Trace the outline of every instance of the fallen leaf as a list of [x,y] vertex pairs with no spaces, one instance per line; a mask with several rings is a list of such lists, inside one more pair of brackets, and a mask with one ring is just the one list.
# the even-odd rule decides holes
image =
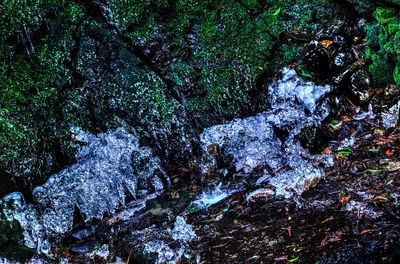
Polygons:
[[392,157],[394,153],[394,150],[393,149],[389,149],[385,151],[385,155],[388,157]]
[[351,196],[344,196],[340,198],[339,201],[340,202],[344,204],[348,203],[351,199]]
[[387,202],[388,200],[388,198],[383,196],[376,196],[375,198],[374,196],[374,201],[379,202]]
[[385,184],[388,185],[389,185],[393,183],[394,181],[395,180],[391,179]]
[[363,230],[359,233],[362,235],[364,235],[370,233],[374,231],[373,229],[365,229],[367,230]]
[[321,224],[328,222],[334,219],[334,217],[332,216],[322,221]]
[[388,145],[394,143],[397,139],[398,137],[395,135],[390,135],[386,137],[384,136],[380,137],[374,140],[377,144],[378,145]]
[[219,214],[221,215],[217,215],[214,219],[215,222],[217,222],[221,220],[222,218],[223,220],[223,214]]
[[319,42],[321,43],[320,44],[326,48],[328,49],[332,46],[333,42],[334,41],[328,40],[323,40]]
[[290,225],[287,229],[288,230],[288,234],[291,238],[292,234],[292,229]]
[[72,142],[76,142],[77,140],[77,136],[75,134],[71,134],[70,137],[70,138]]
[[349,115],[345,115],[341,117],[341,119],[343,122],[352,121],[352,117]]
[[279,15],[280,11],[281,13],[281,9],[279,6],[278,10],[277,8],[273,14],[273,16],[275,16]]
[[332,152],[333,152],[331,147],[328,147],[324,149],[321,153],[322,154],[329,155],[327,154],[332,154]]
[[334,233],[328,234],[326,236],[321,242],[319,247],[323,247],[330,243],[336,242],[341,240],[341,236],[343,235],[343,231],[339,230]]
[[284,256],[277,257],[273,260],[278,261],[287,261],[288,260],[288,256],[286,255]]
[[378,148],[373,147],[368,150],[373,153],[378,153],[379,152],[379,148]]

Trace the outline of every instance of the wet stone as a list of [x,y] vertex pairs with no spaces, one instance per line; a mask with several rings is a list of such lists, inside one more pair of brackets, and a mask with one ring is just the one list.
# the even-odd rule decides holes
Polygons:
[[346,94],[353,104],[359,105],[366,104],[371,98],[374,94],[372,87],[372,80],[370,75],[368,71],[362,68],[356,67],[350,67],[341,73],[333,79],[335,85],[341,88]]
[[[88,221],[93,218],[102,218],[104,211],[113,214],[120,204],[125,205],[126,189],[134,198],[141,190],[137,186],[142,185],[148,187],[152,186],[156,191],[160,191],[162,187],[159,183],[159,177],[164,177],[158,158],[153,156],[150,149],[145,147],[140,147],[137,139],[120,128],[114,132],[99,135],[82,148],[78,155],[78,163],[55,175],[51,176],[47,182],[33,191],[34,198],[40,206],[44,208],[43,218],[48,233],[63,233],[70,229],[72,223],[75,204]],[[140,160],[146,160],[144,167],[139,167]]]
[[43,226],[43,222],[38,213],[36,209],[33,205],[26,203],[26,202],[22,194],[23,193],[15,192],[3,197],[0,201],[0,208],[2,208],[2,212],[5,216],[7,221],[11,222],[16,220],[20,225],[22,229],[24,238],[24,242],[27,247],[40,249],[41,252],[46,254],[49,253],[51,245],[48,241],[43,238],[45,232],[45,228]]
[[[114,214],[121,206],[126,206],[126,198],[128,194],[136,199],[131,204],[141,209],[146,199],[153,198],[163,190],[163,180],[168,183],[168,178],[161,165],[159,158],[154,156],[150,148],[140,146],[137,138],[122,129],[117,130],[95,136],[87,133],[77,133],[77,139],[86,142],[77,155],[77,163],[50,177],[46,183],[34,189],[33,193],[35,205],[42,209],[38,212],[31,204],[24,205],[23,198],[17,195],[12,199],[19,209],[11,211],[9,217],[18,221],[24,230],[25,244],[29,247],[38,248],[42,251],[46,248],[47,238],[56,238],[71,230],[74,218],[74,212],[77,207],[86,222],[95,218],[101,219],[104,213]],[[94,232],[91,228],[72,234],[78,239],[86,237]],[[129,210],[135,211],[133,207]]]
[[318,152],[323,144],[324,137],[323,139],[323,134],[320,128],[316,126],[310,126],[312,127],[307,127],[303,128],[297,137],[303,147],[311,151],[312,152]]
[[133,231],[129,236],[124,238],[125,247],[131,248],[135,250],[150,263],[164,264],[167,263],[176,263],[184,258],[190,259],[192,256],[192,252],[190,248],[190,242],[196,237],[191,225],[186,224],[186,220],[182,217],[178,216],[175,222],[174,227],[172,230],[167,226],[157,226],[153,225],[143,229]]
[[99,247],[100,245],[100,243],[96,242],[94,243],[87,243],[71,247],[70,250],[71,253],[78,254],[84,254],[90,252],[96,248],[94,247]]
[[333,62],[336,67],[341,68],[345,66],[351,62],[353,58],[350,52],[342,50],[337,50],[333,55]]
[[383,97],[384,95],[384,101],[388,102],[392,102],[393,103],[398,101],[400,96],[400,88],[395,85],[389,85],[385,87],[384,90]]
[[0,264],[13,264],[13,262],[6,258],[0,256]]
[[312,41],[307,47],[307,51],[303,59],[305,65],[312,71],[317,75],[321,76],[325,76],[329,73],[330,65],[330,57],[329,53],[326,49],[325,47],[324,47],[316,41]]
[[109,246],[106,244],[105,244],[100,247],[95,247],[93,251],[90,254],[89,252],[89,257],[93,259],[94,258],[98,257],[99,258],[106,259],[110,254]]
[[236,192],[240,191],[242,189],[236,186],[225,186],[221,187],[221,184],[217,186],[209,189],[210,190],[205,190],[197,197],[196,197],[193,202],[192,200],[191,207],[197,209],[205,210],[211,206],[218,203]]
[[89,226],[89,227],[75,231],[71,234],[71,236],[79,240],[87,238],[93,235],[94,235],[96,230],[94,226]]
[[391,159],[381,159],[379,162],[379,166],[382,170],[386,171],[391,172],[399,171],[400,169],[400,161],[395,160]]
[[381,113],[382,121],[382,123],[385,128],[393,128],[397,126],[400,112],[400,101],[397,102],[397,103],[385,111]]
[[176,219],[175,225],[173,230],[172,231],[172,238],[175,240],[185,241],[188,242],[194,239],[196,236],[195,232],[193,230],[193,226],[186,223],[186,221],[183,216],[178,216]]
[[367,102],[371,97],[373,94],[373,92],[371,88],[371,83],[372,83],[370,74],[366,70],[362,69],[359,69],[352,73],[350,79],[351,86],[352,90],[351,91],[358,101],[361,103]]
[[[297,76],[295,71],[291,69],[284,69],[282,79],[268,87],[272,110],[261,113],[255,116],[244,119],[237,119],[226,124],[208,128],[201,134],[200,138],[203,150],[203,161],[201,165],[203,171],[216,170],[218,166],[215,156],[210,154],[208,150],[210,145],[217,144],[222,151],[221,155],[230,156],[237,172],[241,172],[248,175],[257,168],[261,167],[265,168],[264,175],[274,172],[269,183],[276,187],[276,194],[289,197],[296,193],[300,194],[306,188],[305,183],[324,176],[323,169],[315,165],[313,160],[321,159],[319,155],[313,156],[301,146],[296,136],[306,127],[320,126],[329,113],[327,105],[320,100],[332,89],[328,86],[318,86],[310,82],[306,82]],[[278,135],[279,131],[285,131],[286,136]]]

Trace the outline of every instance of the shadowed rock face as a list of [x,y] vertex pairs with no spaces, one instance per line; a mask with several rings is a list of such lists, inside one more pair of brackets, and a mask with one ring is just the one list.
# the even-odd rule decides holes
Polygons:
[[[259,183],[268,182],[276,187],[276,193],[287,197],[291,196],[293,192],[300,193],[305,189],[307,183],[323,176],[323,170],[313,163],[313,159],[306,150],[302,148],[296,138],[302,129],[310,126],[317,125],[327,117],[329,110],[326,102],[319,103],[320,99],[332,89],[328,86],[319,86],[301,79],[297,76],[295,71],[290,69],[283,69],[283,78],[269,87],[271,110],[259,114],[245,119],[238,119],[223,125],[214,126],[206,129],[201,135],[201,140],[204,157],[202,167],[203,171],[219,169],[217,163],[218,156],[232,157],[236,170],[248,174],[261,165],[264,170],[264,175],[259,179]],[[218,153],[210,151],[211,146],[217,146]]]
[[[57,174],[51,176],[47,182],[33,191],[34,199],[39,210],[36,214],[31,205],[25,205],[21,195],[15,195],[10,198],[11,200],[15,197],[23,202],[17,203],[20,210],[16,210],[14,215],[10,216],[20,222],[22,227],[25,231],[32,230],[24,233],[27,246],[36,246],[48,237],[58,237],[72,228],[75,206],[79,209],[85,221],[89,221],[94,218],[101,218],[105,212],[112,214],[121,206],[125,206],[127,193],[136,198],[136,206],[141,207],[148,197],[155,197],[163,188],[162,178],[168,180],[158,158],[154,156],[151,149],[146,147],[140,147],[137,138],[122,129],[96,136],[85,133],[78,135],[78,140],[86,141],[87,145],[82,147],[77,157],[78,162]],[[27,213],[34,216],[33,222],[25,221],[28,217]]]

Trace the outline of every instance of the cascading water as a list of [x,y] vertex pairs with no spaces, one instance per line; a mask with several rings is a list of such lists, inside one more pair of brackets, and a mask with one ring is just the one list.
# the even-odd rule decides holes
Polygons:
[[154,156],[150,148],[140,146],[137,138],[121,129],[96,136],[81,132],[77,138],[87,143],[80,150],[77,156],[77,163],[56,174],[51,176],[45,184],[34,189],[33,193],[35,205],[26,204],[21,193],[13,193],[3,198],[2,203],[10,205],[3,211],[9,221],[16,220],[20,223],[24,233],[25,243],[28,247],[37,248],[43,252],[48,252],[50,246],[47,240],[61,236],[72,228],[75,207],[78,208],[85,221],[89,221],[94,218],[101,219],[104,213],[113,214],[118,209],[126,204],[126,197],[128,193],[135,198],[134,209],[142,209],[145,205],[146,199],[155,198],[163,188],[163,180],[169,182],[168,177],[161,166],[159,158]]
[[[150,148],[140,146],[137,138],[121,129],[95,136],[81,131],[77,137],[78,141],[86,142],[77,155],[77,163],[50,177],[45,184],[36,188],[33,193],[34,204],[26,204],[21,193],[12,193],[1,200],[0,205],[9,222],[15,220],[19,222],[24,232],[25,244],[30,247],[36,247],[40,252],[48,253],[52,245],[47,241],[53,241],[72,229],[74,211],[77,207],[86,222],[94,218],[101,219],[106,212],[111,215],[121,208],[121,211],[112,218],[126,220],[140,210],[146,207],[146,200],[157,197],[165,187],[163,181],[169,183],[169,179],[164,171],[159,158],[155,156]],[[280,195],[287,198],[304,191],[308,184],[324,175],[322,166],[331,164],[330,156],[312,155],[302,147],[296,137],[305,128],[312,126],[319,126],[329,113],[329,108],[324,96],[332,90],[330,86],[319,86],[299,78],[294,70],[286,68],[282,71],[283,78],[268,87],[271,109],[254,116],[207,128],[199,137],[203,153],[200,166],[203,172],[214,171],[222,172],[227,169],[219,166],[218,159],[223,158],[230,160],[237,173],[249,175],[256,169],[263,168],[263,173],[257,179],[257,185],[267,183],[274,186],[273,190],[263,188],[249,193],[247,198],[250,202],[253,195],[263,192],[273,195]],[[130,239],[135,247],[157,263],[174,262],[184,255],[190,259],[197,254],[190,249],[190,242],[196,238],[196,234],[178,211],[173,229],[171,222],[130,232]],[[245,187],[233,182],[228,186],[219,186],[214,190],[210,188],[191,203],[190,205],[206,209]],[[126,196],[134,196],[134,201],[126,205]],[[279,135],[279,131],[283,132],[286,136]]]
[[[222,125],[213,126],[204,130],[200,137],[200,141],[203,152],[201,167],[203,173],[218,171],[223,175],[226,168],[219,168],[218,159],[230,159],[239,174],[250,175],[255,168],[264,167],[264,175],[257,179],[257,184],[268,183],[276,187],[273,191],[263,188],[250,192],[247,196],[247,200],[251,202],[252,196],[262,193],[284,196],[288,198],[295,194],[300,194],[315,180],[324,176],[323,166],[330,166],[333,161],[331,156],[312,155],[302,147],[296,137],[302,129],[311,126],[319,126],[329,113],[328,103],[322,98],[332,90],[330,86],[318,86],[311,82],[307,82],[298,77],[294,70],[285,68],[282,72],[283,78],[269,86],[271,110],[263,112],[255,116],[243,119],[237,119]],[[156,226],[133,232],[130,238],[130,246],[141,247],[148,257],[156,263],[173,263],[183,255],[192,259],[196,254],[190,250],[190,241],[176,244],[165,230],[168,225],[161,230]],[[231,183],[226,186],[220,184],[201,193],[190,205],[190,207],[204,210],[228,197],[234,193],[245,189],[240,183]],[[276,132],[276,128],[287,132],[287,138],[280,138]],[[143,244],[143,237],[147,238]]]
[[[264,169],[263,176],[258,179],[258,183],[268,182],[276,187],[276,194],[290,197],[294,193],[300,194],[306,187],[307,183],[323,176],[323,171],[314,161],[321,160],[322,156],[311,156],[300,144],[296,137],[305,127],[319,126],[329,113],[329,108],[326,101],[320,100],[332,90],[329,85],[319,86],[299,78],[293,69],[286,68],[282,70],[283,78],[269,86],[271,110],[263,112],[255,116],[243,119],[237,119],[222,125],[214,126],[206,129],[200,136],[203,153],[203,162],[201,166],[203,171],[218,170],[217,159],[223,157],[231,157],[236,170],[245,174],[251,173],[255,168],[260,166]],[[277,129],[287,135],[283,138],[277,134]],[[218,149],[217,153],[210,151],[213,147]]]

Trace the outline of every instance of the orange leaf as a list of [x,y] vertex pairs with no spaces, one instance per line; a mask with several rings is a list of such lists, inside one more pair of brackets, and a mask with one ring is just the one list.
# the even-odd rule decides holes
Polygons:
[[341,121],[345,122],[348,121],[352,121],[353,120],[351,116],[347,115],[341,117]]
[[332,46],[333,42],[334,41],[328,40],[323,40],[319,42],[321,43],[320,44],[326,48],[328,49]]
[[367,230],[363,230],[359,233],[362,235],[367,234],[375,230],[369,229],[365,229]]
[[321,153],[322,154],[327,154],[325,155],[332,154],[332,152],[333,152],[331,147],[328,147],[324,149]]
[[393,149],[389,149],[385,151],[386,156],[388,157],[392,157],[394,153],[394,150]]
[[340,202],[344,204],[348,203],[351,199],[351,196],[344,196],[340,198],[339,201]]

